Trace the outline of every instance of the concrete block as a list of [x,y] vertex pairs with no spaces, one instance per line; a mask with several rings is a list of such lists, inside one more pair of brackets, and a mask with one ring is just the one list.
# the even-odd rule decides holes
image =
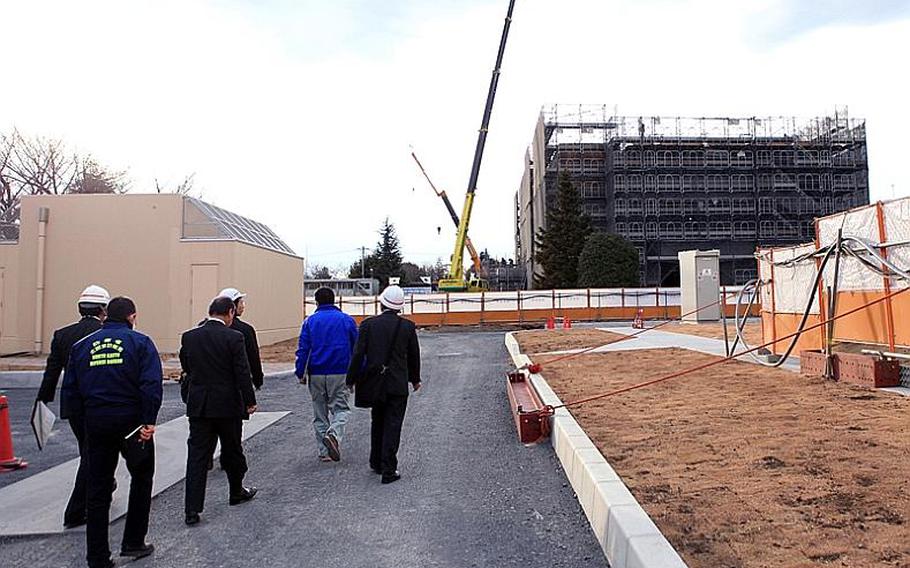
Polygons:
[[[596,463],[604,459],[597,448],[578,447],[573,454],[573,460],[570,468],[566,470],[566,474],[579,501],[584,509],[584,501],[583,490],[586,470],[584,466],[588,463]],[[586,509],[586,515],[590,516]]]
[[661,536],[660,531],[642,508],[638,504],[610,506],[609,510],[606,531],[605,552],[611,568],[629,568],[627,563],[630,539],[635,537],[654,536]]
[[599,482],[594,488],[592,497],[591,518],[592,528],[602,548],[607,552],[609,516],[612,508],[627,506],[639,506],[632,494],[620,479]]
[[583,462],[583,470],[580,474],[581,480],[581,487],[576,492],[589,521],[593,522],[593,515],[595,499],[597,492],[597,486],[602,483],[612,481],[621,481],[619,477],[610,465],[604,460],[602,456],[599,456],[599,461]]
[[626,562],[626,568],[686,568],[686,564],[665,538],[661,535],[654,535],[650,536],[634,537],[629,540],[628,552]]
[[554,446],[557,456],[560,460],[567,475],[570,475],[573,462],[575,450],[582,447],[587,448],[594,447],[590,440],[584,432],[572,418],[553,418],[553,430],[550,436],[553,436]]
[[[531,382],[544,404],[552,406],[557,406],[562,404],[561,400],[548,384],[542,376],[538,374],[531,375]],[[564,414],[569,414],[567,410]]]

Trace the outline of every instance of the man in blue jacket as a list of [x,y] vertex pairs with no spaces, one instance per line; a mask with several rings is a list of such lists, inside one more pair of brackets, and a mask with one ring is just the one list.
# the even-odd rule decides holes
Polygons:
[[334,305],[334,291],[324,287],[316,290],[315,299],[318,305],[316,312],[305,320],[302,326],[296,357],[296,375],[304,385],[308,382],[314,409],[314,427],[317,443],[319,459],[324,462],[340,460],[340,446],[344,433],[344,428],[350,414],[350,392],[345,382],[347,370],[350,363],[353,349],[358,337],[357,327],[353,319]]
[[86,444],[88,462],[86,543],[88,567],[113,567],[108,538],[109,515],[115,472],[120,454],[124,457],[131,476],[129,502],[120,555],[135,558],[147,557],[155,548],[145,542],[148,529],[155,462],[153,435],[162,399],[162,368],[158,351],[150,338],[133,330],[136,319],[136,306],[130,298],[118,297],[109,301],[107,317],[101,329],[79,341],[72,348],[61,391],[61,403],[85,418]]

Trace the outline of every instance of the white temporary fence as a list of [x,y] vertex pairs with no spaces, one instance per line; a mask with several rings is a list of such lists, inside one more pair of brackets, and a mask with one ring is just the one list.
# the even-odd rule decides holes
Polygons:
[[[406,296],[403,314],[437,314],[483,312],[516,312],[569,309],[631,308],[648,307],[678,307],[680,303],[680,288],[613,288],[608,289],[540,290],[499,292],[417,294]],[[351,316],[374,316],[381,311],[381,306],[376,296],[336,297],[336,305]],[[316,303],[310,298],[306,299],[306,312],[309,316],[316,310]],[[725,288],[728,300],[741,288],[731,286]]]
[[[811,256],[812,251],[835,244],[839,233],[846,237],[858,238],[880,250],[898,267],[910,267],[910,198],[902,198],[893,201],[878,203],[817,219],[816,224],[817,242],[791,247],[772,248],[760,250],[759,273],[761,280],[774,283],[762,288],[762,308],[777,313],[798,314],[804,311],[816,277],[818,255]],[[837,287],[839,291],[882,291],[908,286],[903,280],[883,277],[855,258],[845,256],[840,259]],[[822,291],[834,285],[834,262],[829,262],[824,268]],[[818,314],[819,305],[817,297],[809,313]],[[800,256],[803,260],[788,264],[780,264]]]

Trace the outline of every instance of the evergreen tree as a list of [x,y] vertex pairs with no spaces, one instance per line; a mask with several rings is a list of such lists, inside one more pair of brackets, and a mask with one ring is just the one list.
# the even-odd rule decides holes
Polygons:
[[567,174],[563,173],[560,177],[554,206],[548,208],[545,228],[538,230],[536,260],[543,271],[543,275],[535,275],[534,284],[536,288],[572,288],[577,286],[578,259],[587,238],[591,231],[590,219],[583,214],[581,197]]
[[585,288],[634,287],[640,285],[639,251],[629,241],[618,235],[601,233],[597,232],[590,235],[587,239],[578,260],[578,286]]
[[379,231],[379,240],[375,248],[374,255],[375,259],[373,276],[380,280],[382,287],[388,286],[389,277],[402,277],[402,256],[400,248],[400,243],[394,226],[386,217]]

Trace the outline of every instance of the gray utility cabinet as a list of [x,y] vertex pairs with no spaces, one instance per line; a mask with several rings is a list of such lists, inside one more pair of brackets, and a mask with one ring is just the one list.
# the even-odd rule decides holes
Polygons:
[[[716,303],[720,298],[720,250],[699,251],[699,250],[679,251],[678,256],[680,267],[681,305],[681,314],[688,314],[681,318],[683,322],[698,322],[717,321],[721,318],[720,305]],[[700,311],[693,313],[700,308],[705,308]]]

